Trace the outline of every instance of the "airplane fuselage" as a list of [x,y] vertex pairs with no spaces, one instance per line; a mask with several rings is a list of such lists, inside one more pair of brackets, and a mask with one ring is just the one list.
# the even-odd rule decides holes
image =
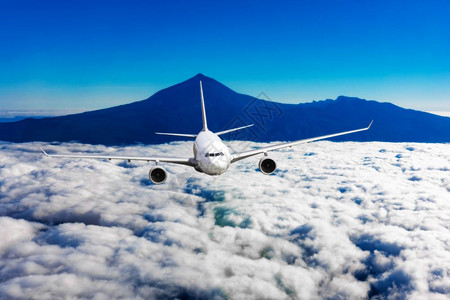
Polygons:
[[225,172],[228,168],[231,162],[231,154],[228,148],[217,135],[212,132],[208,130],[204,130],[199,133],[196,138],[194,144],[194,157],[196,161],[197,165],[195,168],[197,171],[202,172],[209,175],[219,175]]

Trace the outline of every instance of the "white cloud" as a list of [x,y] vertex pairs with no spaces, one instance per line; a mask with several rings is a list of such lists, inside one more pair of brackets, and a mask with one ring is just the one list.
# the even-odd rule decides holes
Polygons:
[[[342,143],[318,142],[271,154],[280,168],[275,175],[267,176],[257,171],[257,156],[233,165],[223,176],[209,177],[183,166],[165,165],[170,175],[167,185],[152,186],[147,177],[151,164],[68,159],[49,159],[39,152],[40,143],[0,144],[0,299],[52,298],[128,298],[139,299],[180,297],[225,299],[260,298],[364,298],[368,296],[446,299],[450,291],[450,144],[377,143]],[[191,154],[191,143],[181,142],[154,146],[137,146],[121,148],[76,144],[45,145],[51,152],[93,152],[135,155],[165,155],[182,156]],[[231,142],[232,149],[259,145],[245,142]]]
[[10,110],[0,109],[0,118],[4,118],[27,117],[31,117],[54,116],[61,116],[71,114],[80,113],[85,111],[87,110],[77,109],[71,109],[57,110],[53,109],[45,110]]

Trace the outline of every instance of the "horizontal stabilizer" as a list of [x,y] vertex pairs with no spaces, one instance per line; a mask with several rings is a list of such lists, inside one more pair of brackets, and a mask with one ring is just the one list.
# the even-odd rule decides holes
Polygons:
[[195,138],[198,135],[194,134],[187,134],[171,133],[165,133],[155,132],[155,134],[162,135],[176,136],[187,137]]
[[250,127],[254,125],[255,124],[250,124],[252,125],[248,125],[236,128],[231,129],[218,132],[214,133],[217,135],[220,135],[235,131]]

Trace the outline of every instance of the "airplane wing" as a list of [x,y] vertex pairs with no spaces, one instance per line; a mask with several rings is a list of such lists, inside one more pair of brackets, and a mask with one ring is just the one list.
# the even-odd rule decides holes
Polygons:
[[197,165],[195,160],[191,158],[190,159],[180,158],[155,157],[137,157],[119,156],[85,155],[65,155],[49,154],[42,148],[40,148],[43,153],[48,157],[57,158],[76,158],[97,159],[120,160],[133,161],[131,160],[138,161],[142,161],[151,162],[149,161],[158,162],[162,162],[178,164],[185,165],[193,167]]
[[240,153],[234,154],[232,157],[231,163],[233,163],[246,158],[266,152],[293,146],[314,141],[338,136],[343,135],[354,133],[367,130],[372,126],[373,120],[369,123],[369,126],[364,128],[348,131],[331,134],[322,136],[304,139],[291,142],[282,143],[267,147],[261,148]]

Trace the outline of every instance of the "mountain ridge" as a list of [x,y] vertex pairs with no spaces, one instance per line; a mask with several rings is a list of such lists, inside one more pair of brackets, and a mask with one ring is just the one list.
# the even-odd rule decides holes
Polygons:
[[402,108],[391,103],[362,99],[355,97],[340,96],[335,100],[330,99],[306,103],[288,104],[265,100],[236,92],[214,79],[199,73],[193,77],[157,92],[146,99],[108,108],[63,116],[38,119],[31,118],[11,123],[0,123],[0,140],[15,142],[44,141],[51,142],[55,141],[62,142],[77,141],[82,143],[112,145],[133,144],[139,143],[154,144],[169,142],[181,138],[155,135],[154,132],[198,133],[202,128],[199,81],[202,80],[209,130],[218,131],[250,124],[256,124],[251,128],[223,136],[229,139],[248,140],[262,142],[294,140],[364,127],[373,119],[374,125],[369,131],[335,138],[334,141],[377,141],[400,142],[450,142],[450,118],[419,111]]

